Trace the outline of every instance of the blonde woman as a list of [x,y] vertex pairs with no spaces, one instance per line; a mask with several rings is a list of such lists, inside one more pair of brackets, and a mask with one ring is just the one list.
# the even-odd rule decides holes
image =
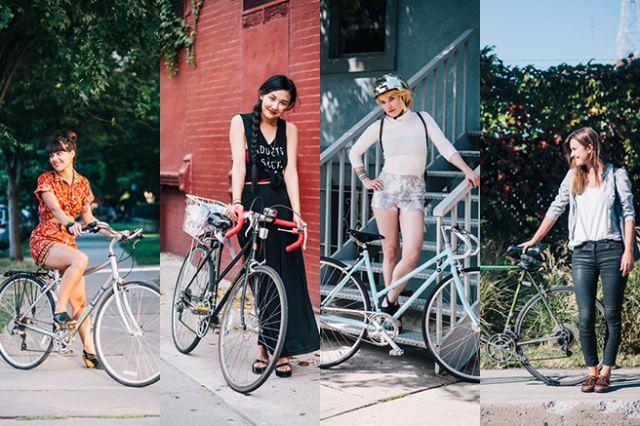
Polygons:
[[[374,87],[374,98],[385,114],[384,118],[368,127],[350,150],[349,159],[364,187],[374,191],[372,206],[379,233],[385,237],[382,241],[384,282],[386,286],[414,269],[419,259],[423,243],[425,190],[424,173],[427,161],[427,138],[431,139],[439,152],[452,164],[463,172],[467,181],[475,187],[479,185],[480,177],[468,166],[452,144],[446,138],[432,117],[427,112],[415,112],[410,109],[413,103],[412,95],[405,80],[396,74],[385,74],[376,81]],[[379,177],[368,177],[364,167],[362,157],[369,147],[378,142],[382,144],[384,156],[384,165]],[[382,302],[383,311],[392,315],[398,310],[398,298],[405,285],[401,285],[389,293]],[[402,256],[400,259],[400,248],[399,231],[402,235]]]

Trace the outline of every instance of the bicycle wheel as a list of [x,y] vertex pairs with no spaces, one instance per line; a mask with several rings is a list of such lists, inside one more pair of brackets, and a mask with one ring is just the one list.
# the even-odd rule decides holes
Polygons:
[[[423,336],[428,348],[439,365],[452,376],[468,382],[478,383],[480,379],[480,328],[474,325],[469,314],[464,308],[456,288],[453,276],[449,275],[440,282],[425,303],[422,325]],[[480,314],[480,270],[476,267],[460,270],[459,275],[466,289],[466,297],[477,318]]]
[[113,289],[108,290],[103,297],[97,310],[94,337],[97,355],[105,370],[112,378],[123,385],[135,387],[143,387],[151,384],[159,380],[160,372],[160,292],[156,285],[140,281],[124,283],[118,293],[123,310],[126,312],[126,305],[130,308],[131,315],[126,315],[127,321],[135,320],[135,324],[130,325],[137,330],[129,332],[118,307],[118,301]]
[[[28,325],[54,331],[53,317],[54,309],[54,302],[50,293],[42,294],[43,290],[46,286],[40,279],[28,274],[20,274],[12,277],[4,282],[0,287],[0,354],[12,367],[20,369],[31,369],[41,364],[48,356],[52,350],[53,342],[52,337],[27,329],[24,325]],[[22,320],[17,320],[23,315]],[[37,299],[38,301],[32,306]]]
[[[220,364],[225,380],[233,390],[246,394],[258,389],[267,379],[275,367],[285,341],[288,313],[286,293],[282,280],[274,270],[267,266],[257,266],[249,273],[245,284],[246,269],[236,278],[229,291],[221,321],[218,348]],[[261,374],[253,374],[252,366],[256,356],[258,343],[265,347],[269,355],[267,365]]]
[[347,266],[336,260],[330,258],[320,257],[320,284],[321,298],[320,317],[321,357],[320,368],[328,368],[346,361],[354,355],[359,349],[366,332],[366,316],[365,311],[371,310],[369,297],[364,285],[355,275],[351,275],[338,294],[327,299],[333,289],[347,274]]
[[[171,317],[172,321],[172,335],[174,344],[177,350],[185,354],[190,353],[198,344],[208,329],[210,310],[197,310],[195,306],[202,306],[208,290],[211,274],[215,274],[212,258],[207,258],[208,249],[203,245],[196,245],[184,259],[177,278],[174,292]],[[198,268],[204,262],[197,276],[194,276]],[[191,281],[191,285],[187,288]]]
[[[550,288],[545,294],[545,298],[540,294],[536,294],[525,304],[516,321],[515,332],[518,337],[516,350],[525,368],[535,377],[550,385],[575,385],[583,381],[587,377],[584,373],[584,361],[579,338],[579,314],[573,287],[567,286]],[[603,351],[606,326],[604,315],[604,307],[600,301],[596,301],[596,331],[599,355]]]

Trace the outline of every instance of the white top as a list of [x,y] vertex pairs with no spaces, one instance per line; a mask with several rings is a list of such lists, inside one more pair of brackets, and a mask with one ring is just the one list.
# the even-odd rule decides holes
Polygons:
[[569,245],[573,248],[587,241],[596,241],[606,239],[608,231],[608,217],[609,213],[608,206],[608,195],[604,183],[597,187],[587,187],[582,195],[576,195],[577,208],[576,209],[577,220],[574,234],[574,238]]
[[[396,119],[386,116],[383,128],[382,142],[384,157],[383,171],[393,174],[422,176],[426,167],[427,157],[427,147],[424,128],[416,112],[410,110]],[[372,144],[379,142],[380,124],[379,119],[367,128],[349,151],[349,160],[354,168],[363,166],[362,156]],[[446,138],[432,117],[427,112],[420,112],[425,121],[429,138],[434,144],[439,152],[447,160],[458,151]]]

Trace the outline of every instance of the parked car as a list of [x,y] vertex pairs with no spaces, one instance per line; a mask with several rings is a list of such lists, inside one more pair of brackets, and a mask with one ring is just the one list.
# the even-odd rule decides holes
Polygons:
[[[0,249],[5,249],[9,247],[9,239],[8,206],[5,204],[0,204]],[[21,221],[20,226],[23,240],[28,238],[34,226],[34,223],[32,213],[28,210],[23,208],[21,211]]]

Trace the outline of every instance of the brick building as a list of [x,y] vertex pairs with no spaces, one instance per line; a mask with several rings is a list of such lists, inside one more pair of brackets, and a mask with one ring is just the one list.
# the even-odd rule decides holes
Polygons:
[[[299,126],[298,157],[302,214],[309,226],[309,239],[304,257],[312,302],[317,307],[319,302],[319,172],[320,116],[319,36],[320,32],[319,1],[286,0],[260,1],[219,0],[204,2],[199,19],[195,52],[196,67],[192,68],[183,61],[178,75],[170,80],[166,69],[161,66],[161,227],[162,239],[161,250],[182,255],[189,249],[189,237],[181,230],[186,192],[229,203],[231,156],[228,137],[230,120],[236,114],[250,111],[257,99],[259,85],[272,74],[286,74],[297,84],[299,104],[283,117]],[[184,1],[184,11],[187,21],[191,20],[191,2]]]

